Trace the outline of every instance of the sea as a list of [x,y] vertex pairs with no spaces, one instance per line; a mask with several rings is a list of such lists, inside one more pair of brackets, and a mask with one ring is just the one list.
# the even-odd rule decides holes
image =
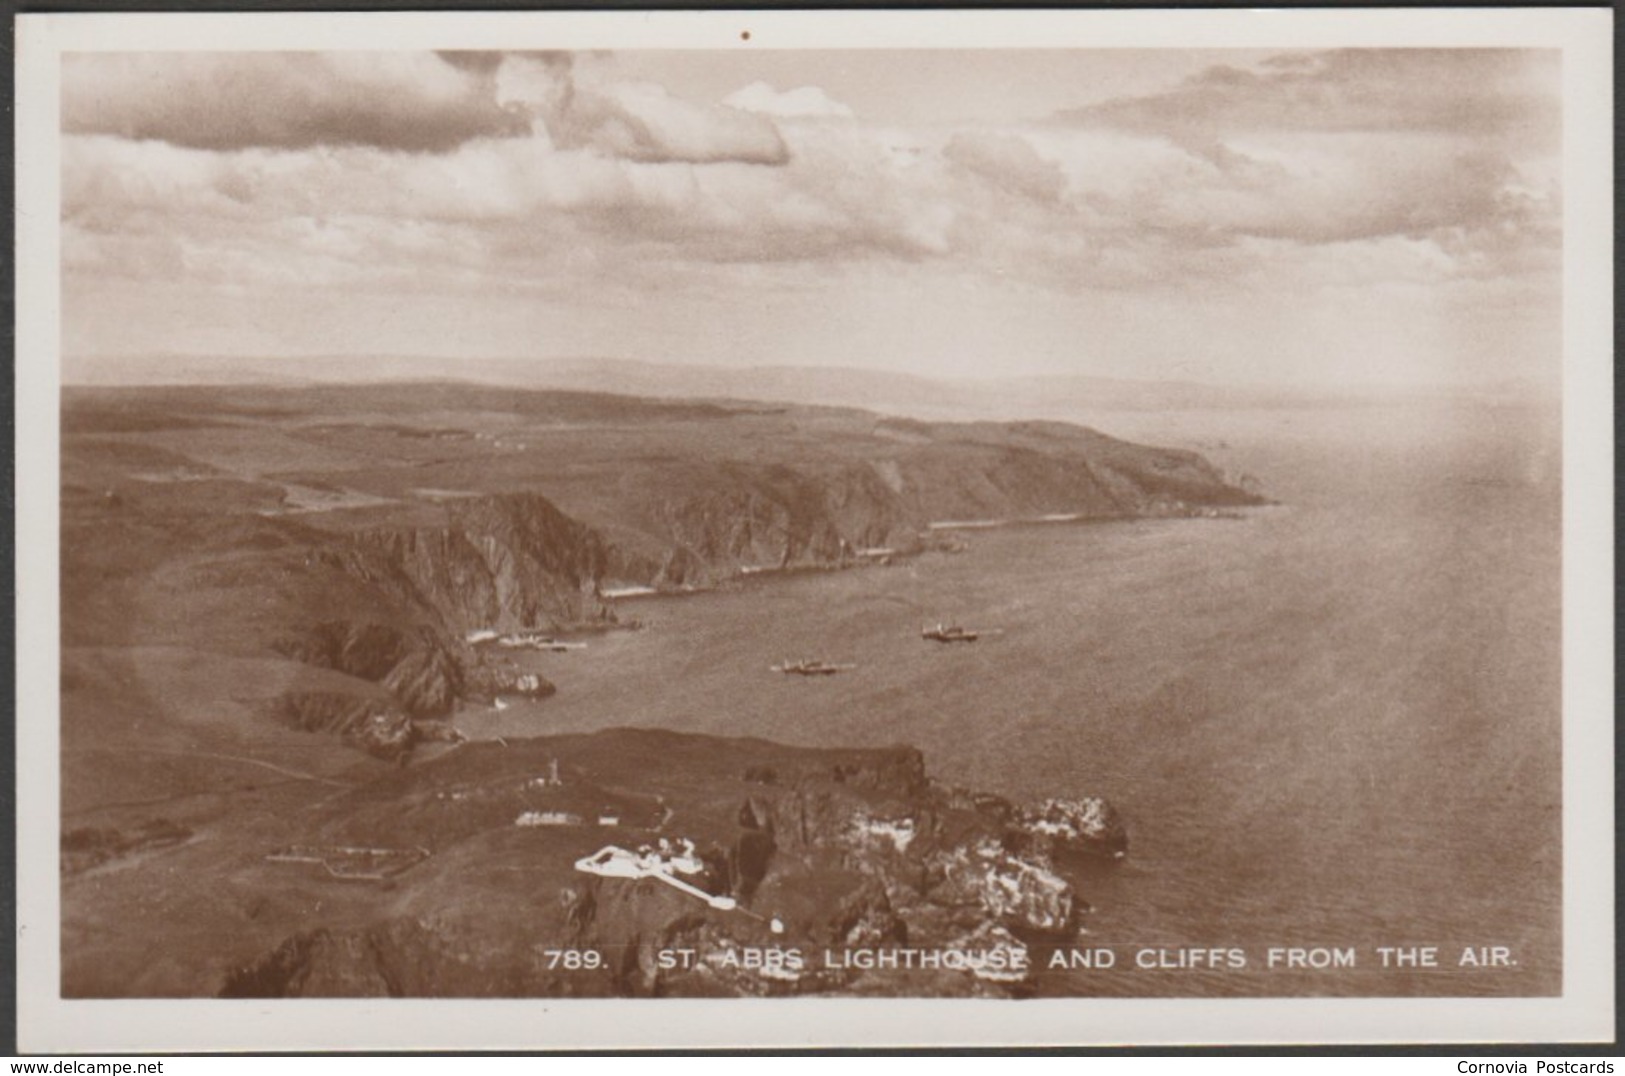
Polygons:
[[[634,725],[820,745],[915,744],[938,779],[1023,800],[1098,794],[1114,802],[1130,830],[1130,854],[1117,865],[1085,866],[1077,888],[1093,909],[1072,949],[1112,951],[1093,968],[1040,968],[1037,991],[1052,996],[1534,996],[1561,992],[1561,424],[1556,405],[1519,401],[1414,400],[1250,410],[1060,415],[1133,440],[1197,449],[1234,476],[1250,475],[1274,503],[1219,519],[1028,523],[965,530],[963,548],[843,572],[763,573],[715,592],[622,599],[620,614],[643,628],[593,636],[583,651],[525,656],[559,687],[552,699],[459,718],[472,735],[528,735]],[[853,666],[837,676],[783,677],[770,667],[803,658]],[[983,633],[974,645],[922,641],[922,627],[957,622]]]

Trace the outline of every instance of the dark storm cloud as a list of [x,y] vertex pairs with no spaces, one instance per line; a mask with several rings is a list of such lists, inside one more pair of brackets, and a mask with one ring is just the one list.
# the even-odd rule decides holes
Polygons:
[[463,54],[453,63],[429,53],[78,54],[64,59],[62,124],[65,133],[113,135],[133,140],[154,140],[191,148],[228,151],[247,148],[302,149],[321,146],[364,146],[411,152],[446,152],[476,138],[521,136],[531,129],[527,114],[498,104],[488,61]]

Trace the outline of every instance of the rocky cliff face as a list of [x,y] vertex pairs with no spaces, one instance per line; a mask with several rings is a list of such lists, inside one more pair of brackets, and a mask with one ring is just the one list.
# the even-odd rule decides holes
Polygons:
[[[224,996],[723,996],[816,993],[1007,996],[1032,992],[1044,949],[1071,943],[1090,906],[1078,892],[1077,855],[1115,862],[1127,843],[1110,805],[1091,797],[1022,807],[933,784],[914,750],[828,751],[648,731],[615,730],[590,736],[514,742],[507,749],[475,744],[408,772],[364,801],[338,802],[345,842],[421,845],[435,854],[392,884],[412,889],[411,911],[349,932],[320,927],[296,934],[222,979]],[[656,877],[604,877],[574,865],[607,841],[664,863],[655,847],[692,846],[696,863],[677,876],[694,889],[738,903],[715,906]],[[630,789],[656,809],[643,811],[623,799],[617,827],[605,829],[571,805],[602,803]],[[545,953],[576,952],[575,966],[547,965]],[[558,824],[516,827],[516,818],[545,816]],[[556,783],[528,777],[538,771],[563,774]],[[1058,828],[1060,818],[1098,821]]]
[[293,691],[281,695],[267,707],[267,716],[283,724],[306,731],[331,733],[339,736],[346,742],[372,755],[388,760],[397,760],[408,754],[417,741],[416,726],[410,717],[388,698],[337,692]]
[[437,526],[375,526],[334,537],[316,552],[318,566],[373,591],[389,607],[409,609],[420,626],[410,629],[363,622],[306,625],[283,648],[283,652],[384,685],[413,717],[444,716],[460,697],[488,697],[516,686],[515,675],[480,659],[459,641],[471,630],[565,629],[614,624],[616,614],[601,593],[607,585],[704,586],[756,569],[836,566],[858,561],[868,549],[917,552],[931,540],[930,522],[948,519],[1028,519],[1054,513],[1103,518],[1183,514],[1257,499],[1223,483],[1217,472],[1194,454],[1130,446],[1074,427],[1044,425],[939,428],[891,421],[881,424],[898,442],[895,449],[860,463],[812,460],[805,464],[682,461],[648,468],[623,495],[636,501],[633,549],[612,542],[603,530],[571,517],[539,492],[452,499]]
[[[659,471],[629,492],[647,506],[637,525],[661,550],[668,579],[684,572],[717,578],[745,568],[838,564],[869,548],[919,551],[931,523],[952,520],[1027,520],[1059,514],[1098,519],[1200,515],[1221,508],[1263,503],[1257,494],[1227,484],[1219,472],[1195,453],[1132,446],[1076,427],[1060,427],[1061,432],[997,426],[991,432],[972,427],[958,433],[926,430],[942,439],[878,448],[862,462],[740,463]],[[626,558],[614,568],[636,572],[653,559]]]
[[379,608],[410,610],[411,620],[329,620],[297,625],[273,645],[288,657],[380,684],[410,719],[445,717],[461,698],[485,699],[501,694],[537,697],[553,693],[553,686],[534,674],[524,674],[496,655],[479,653],[461,641],[472,628],[515,629],[613,623],[614,613],[598,594],[598,582],[617,558],[598,532],[568,518],[542,496],[518,494],[458,501],[440,528],[373,528],[323,543],[311,558],[312,572],[334,574],[376,592]]
[[[341,672],[383,687],[401,712],[408,718],[437,718],[446,716],[461,697],[488,700],[499,693],[543,697],[553,692],[552,685],[532,674],[528,677],[496,656],[481,654],[451,638],[446,631],[430,623],[400,625],[367,620],[326,620],[294,628],[271,645],[282,654],[304,663]],[[328,723],[299,720],[300,727],[312,728]]]
[[737,573],[741,568],[821,566],[844,563],[862,549],[887,546],[917,549],[922,522],[870,467],[849,467],[822,474],[807,473],[785,466],[731,467],[708,479],[703,488],[667,488],[655,500],[659,535],[672,549],[655,583],[705,583]]
[[929,524],[949,520],[1020,520],[1063,514],[1084,518],[1199,515],[1224,507],[1263,503],[1256,493],[1228,485],[1217,470],[1194,453],[1138,447],[1075,427],[1041,424],[980,427],[939,427],[888,419],[876,426],[900,443],[876,446],[861,462],[736,463],[700,468],[685,465],[648,482],[637,491],[650,507],[640,527],[660,550],[656,575],[633,581],[655,585],[706,584],[747,569],[839,565],[877,547],[917,553],[929,539]]
[[328,563],[433,613],[447,629],[462,632],[478,628],[511,629],[611,621],[614,615],[599,596],[597,584],[618,562],[612,549],[597,531],[568,517],[538,493],[457,499],[449,508],[445,525],[432,528],[378,528],[365,530],[323,551]]

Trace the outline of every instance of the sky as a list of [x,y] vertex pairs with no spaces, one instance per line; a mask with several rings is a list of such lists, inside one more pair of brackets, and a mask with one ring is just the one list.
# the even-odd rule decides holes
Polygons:
[[853,366],[941,376],[1060,374],[1322,387],[1555,381],[1561,356],[1561,61],[1557,51],[1377,49],[1304,51],[1106,50],[183,53],[78,53],[64,57],[61,142],[63,348],[69,355],[426,355],[459,358],[584,356],[719,365]]

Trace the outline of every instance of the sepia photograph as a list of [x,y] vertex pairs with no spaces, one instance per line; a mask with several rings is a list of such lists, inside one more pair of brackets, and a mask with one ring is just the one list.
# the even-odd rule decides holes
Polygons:
[[[257,1022],[241,1042],[269,1048],[441,1047],[494,1020],[528,1046],[883,1041],[967,1042],[1227,1041],[1207,1001],[1241,1001],[1238,1041],[1613,1037],[1609,232],[1608,13],[1566,10],[1539,24],[1436,13],[1009,13],[926,21],[893,12],[428,18],[23,16],[19,153],[25,332],[18,352],[19,536],[44,527],[19,600],[21,838],[23,1042],[102,1042],[74,1012],[130,1022],[115,1043],[233,1048],[186,1028],[203,1013]],[[903,1015],[888,1031],[824,1018],[854,998]],[[333,1002],[424,1002],[413,1025]],[[732,1026],[741,1001],[760,999],[775,1033]],[[358,1012],[353,1040],[294,1020]]]

